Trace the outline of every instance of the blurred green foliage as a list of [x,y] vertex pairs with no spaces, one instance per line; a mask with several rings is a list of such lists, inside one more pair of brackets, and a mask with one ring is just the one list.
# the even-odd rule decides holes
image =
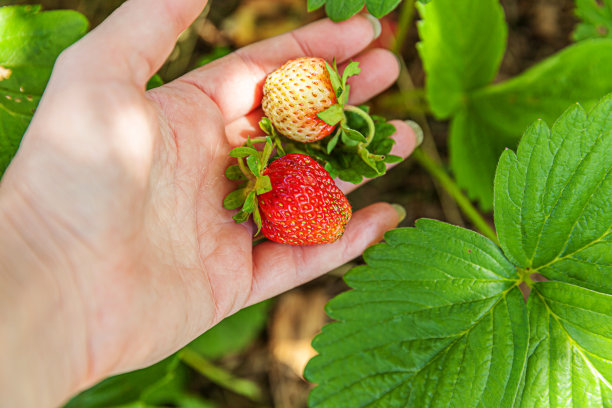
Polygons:
[[[190,381],[192,377],[180,351],[164,360],[147,368],[109,378],[73,398],[64,408],[142,407],[154,407],[169,404],[182,408],[204,408],[215,407],[215,404],[197,395],[190,388]],[[186,348],[198,354],[207,365],[211,373],[209,379],[216,380],[216,369],[207,359],[217,359],[243,350],[257,337],[265,326],[271,301],[267,301],[246,308],[227,318],[190,343]]]
[[574,41],[579,41],[592,38],[612,38],[612,0],[576,0],[576,15],[581,20],[573,34]]
[[19,147],[20,141],[30,122],[51,74],[52,68],[58,55],[87,32],[88,23],[84,16],[72,10],[61,10],[41,12],[41,6],[0,6],[0,177]]

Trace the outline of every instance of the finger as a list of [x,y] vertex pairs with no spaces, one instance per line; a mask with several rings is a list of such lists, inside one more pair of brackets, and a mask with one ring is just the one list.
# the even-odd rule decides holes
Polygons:
[[101,24],[70,49],[69,54],[77,55],[81,63],[87,63],[92,69],[82,70],[90,77],[113,77],[123,79],[130,78],[137,84],[143,86],[148,80],[161,66],[172,50],[180,33],[188,27],[203,9],[208,0],[128,0]]
[[[390,153],[390,154],[399,156],[406,159],[422,141],[410,125],[403,121],[394,120],[389,122],[395,126],[396,131],[392,137],[395,141],[395,143]],[[371,180],[372,179],[364,179],[360,184],[355,184],[337,179],[335,181],[337,186],[342,190],[344,194],[347,194]],[[400,163],[387,163],[387,170],[395,166]]]
[[398,224],[400,220],[398,213],[389,203],[377,203],[356,212],[347,226],[345,233],[339,241],[329,244],[306,246],[296,246],[280,244],[273,242],[265,242],[255,247],[253,253],[253,261],[254,273],[251,293],[247,303],[253,304],[276,295],[315,278],[337,267],[362,254],[366,248],[382,239],[384,233]]
[[227,138],[230,146],[238,146],[242,144],[250,137],[252,138],[264,135],[264,133],[259,126],[259,121],[265,116],[260,106],[248,114],[239,118],[228,124],[225,128]]
[[362,51],[373,39],[376,33],[371,19],[359,15],[339,23],[334,23],[327,19],[321,20],[291,32],[250,45],[181,77],[177,81],[185,81],[194,85],[194,90],[202,91],[217,103],[226,121],[230,122],[249,113],[260,104],[262,95],[262,86],[267,74],[280,66],[290,59],[302,56],[317,56],[331,61],[334,57],[341,62]]
[[[351,88],[349,99],[349,104],[360,104],[365,102],[386,89],[394,83],[399,73],[399,65],[396,58],[391,52],[381,49],[374,49],[363,52],[352,60],[359,62],[361,70],[360,74],[349,79],[349,83]],[[247,137],[254,137],[261,136],[262,132],[257,124],[264,115],[261,108],[256,108],[252,112],[233,121],[226,126],[226,134],[231,145],[239,145],[243,143]],[[340,68],[341,72],[348,63],[347,61]]]

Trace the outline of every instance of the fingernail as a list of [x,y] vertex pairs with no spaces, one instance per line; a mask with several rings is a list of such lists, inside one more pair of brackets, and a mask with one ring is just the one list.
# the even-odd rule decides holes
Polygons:
[[398,218],[398,224],[404,220],[406,216],[406,212],[405,208],[401,205],[400,204],[392,203],[391,205],[395,210],[397,212]]
[[380,36],[382,29],[380,21],[375,17],[372,15],[368,13],[364,13],[363,15],[369,20],[372,26],[373,32],[373,40],[377,39]]
[[422,144],[424,136],[424,133],[420,125],[414,121],[410,120],[405,120],[404,122],[409,126],[411,127],[415,134],[417,143],[416,142],[416,147],[420,146]]

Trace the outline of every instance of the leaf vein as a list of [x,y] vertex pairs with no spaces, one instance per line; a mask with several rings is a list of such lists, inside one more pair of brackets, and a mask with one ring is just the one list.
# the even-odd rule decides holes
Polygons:
[[[557,197],[554,204],[542,223],[538,235],[537,241],[530,259],[530,265],[533,265],[533,260],[534,260],[542,238],[544,229],[548,222],[548,221],[555,210],[559,206],[561,198],[563,197],[565,191],[577,175],[577,170],[582,166],[586,159],[588,157],[592,154],[593,150],[601,139],[602,133],[593,142],[589,148],[588,152],[584,156],[579,159],[574,168],[572,173],[558,193]],[[559,254],[561,254],[569,241],[569,237]],[[547,176],[547,181],[552,169],[552,165]],[[579,218],[577,216],[574,226]],[[581,215],[584,210],[585,207],[582,208]],[[565,141],[559,145],[561,147]],[[590,198],[586,201],[590,203]],[[555,157],[558,155],[559,148]],[[589,196],[592,197],[593,193]]]

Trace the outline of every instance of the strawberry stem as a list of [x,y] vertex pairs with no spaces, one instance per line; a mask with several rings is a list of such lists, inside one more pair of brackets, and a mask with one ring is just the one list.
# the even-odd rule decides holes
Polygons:
[[366,141],[362,143],[366,148],[372,141],[374,137],[375,133],[375,126],[373,121],[369,114],[361,109],[355,106],[351,105],[345,105],[343,110],[347,111],[352,112],[360,116],[365,120],[368,127],[368,132],[366,136]]
[[240,157],[236,160],[238,160],[238,165],[243,174],[250,180],[254,180],[255,179],[252,173],[247,167],[244,162],[243,158]]

